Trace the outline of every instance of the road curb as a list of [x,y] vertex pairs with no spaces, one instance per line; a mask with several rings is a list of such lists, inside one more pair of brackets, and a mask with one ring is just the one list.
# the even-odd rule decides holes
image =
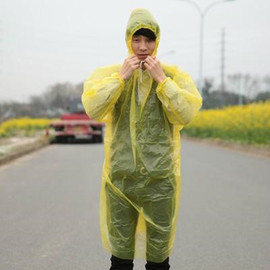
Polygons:
[[23,144],[15,145],[8,145],[8,146],[4,148],[0,148],[1,152],[0,153],[0,166],[18,158],[42,148],[50,144],[50,142],[48,138],[44,136],[42,137],[35,138],[31,141],[27,142]]

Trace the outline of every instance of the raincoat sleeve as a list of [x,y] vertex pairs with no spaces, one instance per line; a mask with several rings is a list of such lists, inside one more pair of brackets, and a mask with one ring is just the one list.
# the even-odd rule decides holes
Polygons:
[[191,122],[199,110],[202,104],[202,98],[190,76],[176,67],[171,77],[167,77],[163,82],[158,85],[157,90],[157,95],[163,106],[163,110],[164,110],[170,122],[175,125],[183,126]]
[[106,116],[113,108],[116,102],[121,94],[124,87],[124,80],[120,77],[118,72],[112,72],[113,68],[99,68],[93,72],[90,76],[84,83],[84,90],[82,96],[82,103],[88,116],[93,119],[100,121],[106,121]]

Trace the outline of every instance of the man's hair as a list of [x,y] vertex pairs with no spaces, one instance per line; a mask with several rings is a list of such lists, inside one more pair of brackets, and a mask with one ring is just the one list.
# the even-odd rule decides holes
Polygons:
[[146,37],[150,39],[151,40],[155,41],[156,40],[156,36],[153,31],[150,30],[146,28],[142,28],[138,30],[133,34],[133,36],[137,36],[141,35]]

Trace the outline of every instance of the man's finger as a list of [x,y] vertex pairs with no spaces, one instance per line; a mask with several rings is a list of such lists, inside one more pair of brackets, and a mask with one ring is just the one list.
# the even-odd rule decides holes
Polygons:
[[130,60],[134,63],[139,63],[141,61],[137,58]]
[[131,63],[137,63],[138,62],[139,64],[139,60],[136,56],[128,59]]
[[135,60],[139,58],[135,55],[131,55],[133,56],[129,57],[130,60]]
[[148,56],[145,60],[146,63],[151,64],[157,63],[156,62],[153,58]]
[[150,64],[145,61],[144,64],[145,68],[148,69],[151,67]]

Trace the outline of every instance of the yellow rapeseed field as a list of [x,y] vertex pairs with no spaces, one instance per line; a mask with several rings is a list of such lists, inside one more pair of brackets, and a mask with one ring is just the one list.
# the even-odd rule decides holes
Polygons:
[[[233,106],[222,109],[208,110],[201,110],[195,119],[181,131],[191,136],[203,138],[216,138],[252,144],[265,144],[270,145],[270,101],[255,103],[242,106]],[[24,117],[26,118],[11,119],[5,122],[0,125],[0,137],[24,135],[33,135],[35,132],[46,129],[51,122],[56,119],[45,119],[47,118],[37,119],[30,118]]]
[[254,144],[270,144],[270,101],[265,101],[267,102],[253,103],[248,105],[227,107],[223,109],[207,110],[201,111],[193,121],[183,129],[183,132],[191,136],[205,138],[207,137],[216,138]]
[[47,128],[50,123],[53,119],[39,118],[39,119],[24,117],[25,118],[20,118],[10,119],[4,122],[0,125],[0,137],[19,136],[32,135],[38,131]]

